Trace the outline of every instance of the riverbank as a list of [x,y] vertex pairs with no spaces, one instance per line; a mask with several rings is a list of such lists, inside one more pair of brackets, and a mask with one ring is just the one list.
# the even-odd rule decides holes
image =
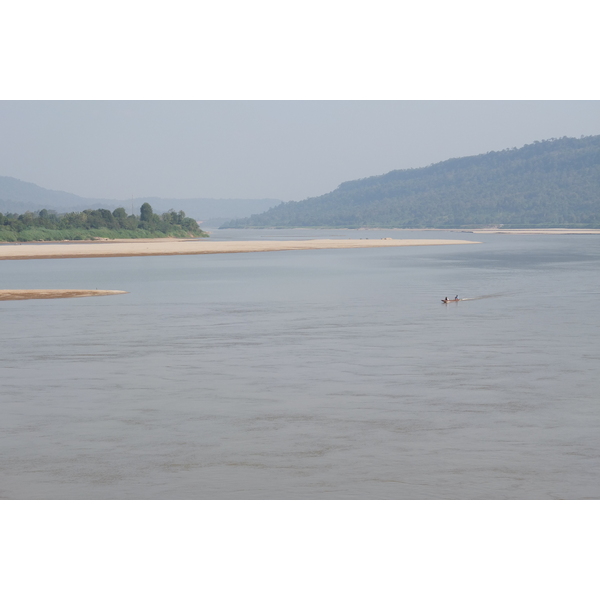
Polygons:
[[[548,228],[512,229],[496,227],[476,228],[463,227],[447,228],[397,228],[391,227],[387,228],[381,227],[340,228],[322,227],[292,227],[288,228],[279,228],[278,231],[287,230],[319,230],[321,229],[341,231],[373,231],[418,232],[433,231],[445,233],[469,233],[467,234],[492,233],[529,234],[600,234],[600,229],[574,228]],[[255,228],[246,228],[246,230],[253,230],[258,231],[269,228]]]
[[10,244],[0,245],[0,260],[113,257],[156,256],[259,252],[297,250],[307,250],[425,246],[472,244],[481,242],[461,240],[427,239],[358,239],[338,240],[322,239],[285,241],[277,240],[243,241],[226,241],[154,239],[150,240],[128,240],[88,242],[70,242],[46,244],[42,243],[28,244]]
[[530,234],[551,235],[569,235],[573,234],[580,235],[600,234],[600,229],[570,229],[566,228],[562,229],[557,228],[555,229],[507,229],[491,228],[489,229],[479,229],[469,230],[473,233],[508,234],[516,235],[521,234],[532,235]]
[[380,228],[359,228],[358,231],[406,231],[415,232],[432,231],[452,233],[487,234],[528,234],[561,235],[579,234],[583,235],[596,234],[600,234],[600,229],[568,228],[548,228],[544,229],[540,228],[522,229],[506,229],[494,227],[476,229],[468,228],[440,229],[438,228],[404,229],[396,229],[392,228],[388,229]]

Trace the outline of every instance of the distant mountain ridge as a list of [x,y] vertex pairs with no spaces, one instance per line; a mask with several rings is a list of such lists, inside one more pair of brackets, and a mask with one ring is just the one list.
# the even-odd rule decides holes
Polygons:
[[[43,203],[41,204],[49,203],[50,205],[41,208],[52,208],[75,205],[85,199],[77,195],[66,192],[49,190],[32,183],[22,181],[16,178],[0,176],[0,201],[10,201],[25,205]],[[92,203],[97,201],[89,199]]]
[[224,223],[223,228],[266,227],[387,227],[410,228],[434,227],[439,228],[499,225],[510,227],[600,227],[600,135],[577,138],[551,139],[497,152],[448,160],[422,168],[397,170],[381,175],[343,183],[331,193],[301,201],[284,203],[261,214]]
[[188,216],[197,220],[228,219],[249,216],[255,213],[260,213],[282,202],[274,199],[223,199],[201,198],[183,199],[154,197],[150,198],[136,198],[125,201],[110,199],[86,198],[67,192],[51,190],[12,177],[0,176],[0,212],[23,213],[27,211],[38,211],[44,209],[54,210],[58,212],[77,212],[82,210],[103,208],[113,210],[123,206],[129,213],[133,202],[133,209],[137,213],[144,202],[149,202],[156,211],[165,212],[172,208],[176,211],[183,210]]

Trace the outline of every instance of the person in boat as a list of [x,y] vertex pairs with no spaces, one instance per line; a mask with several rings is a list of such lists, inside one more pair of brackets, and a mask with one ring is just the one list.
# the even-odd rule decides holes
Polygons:
[[448,297],[445,297],[444,302],[448,303],[446,302],[448,302]]
[[458,295],[456,295],[454,300],[456,301],[460,300],[459,299]]

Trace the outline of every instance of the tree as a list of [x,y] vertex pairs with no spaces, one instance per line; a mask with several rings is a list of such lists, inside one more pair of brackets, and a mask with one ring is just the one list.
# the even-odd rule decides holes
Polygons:
[[146,222],[151,221],[152,219],[153,212],[152,208],[150,204],[146,202],[141,206],[140,213],[140,220]]

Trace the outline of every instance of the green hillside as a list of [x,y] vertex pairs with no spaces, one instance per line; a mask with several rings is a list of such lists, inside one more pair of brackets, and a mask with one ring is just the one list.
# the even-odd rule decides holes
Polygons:
[[452,159],[423,168],[398,170],[382,175],[343,183],[335,190],[322,196],[297,202],[283,203],[261,214],[228,222],[222,228],[269,227],[345,227],[417,228],[428,227],[444,228],[500,225],[507,227],[600,227],[600,136],[552,139],[516,148],[474,156]]

